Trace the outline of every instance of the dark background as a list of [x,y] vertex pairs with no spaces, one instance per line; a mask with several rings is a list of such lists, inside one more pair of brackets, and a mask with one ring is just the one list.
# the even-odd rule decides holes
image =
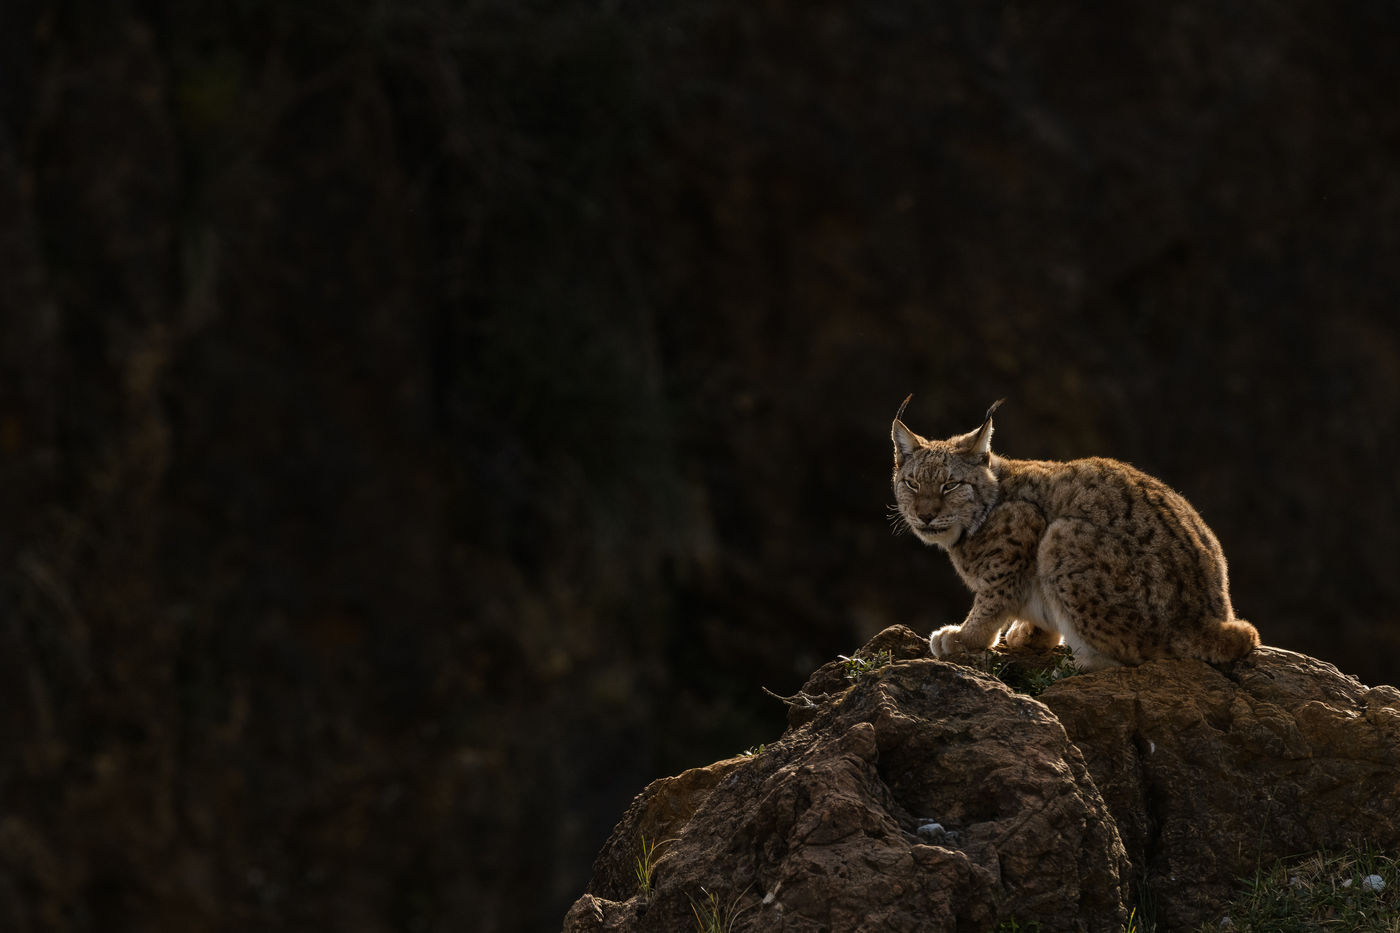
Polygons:
[[907,392],[914,430],[940,436],[972,428],[1001,395],[997,449],[1019,457],[1116,456],[1164,477],[1198,505],[1231,556],[1235,604],[1271,644],[1315,654],[1372,683],[1400,679],[1396,455],[1400,455],[1400,11],[1390,0],[1141,4],[789,0],[227,2],[4,3],[0,19],[0,927],[8,931],[180,930],[515,931],[556,929],[616,817],[647,781],[777,737],[784,710],[759,690],[795,691],[812,668],[895,621],[925,629],[960,620],[969,600],[943,557],[887,530],[890,418]]

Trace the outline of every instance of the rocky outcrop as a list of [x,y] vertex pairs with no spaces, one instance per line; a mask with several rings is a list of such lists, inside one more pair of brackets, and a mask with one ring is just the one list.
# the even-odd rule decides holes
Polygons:
[[[848,682],[835,664],[820,670],[804,691],[818,711],[754,757],[734,759],[656,782],[638,797],[603,850],[587,895],[570,910],[565,930],[671,931],[693,927],[692,909],[711,893],[740,919],[738,927],[779,931],[985,929],[1006,918],[1035,918],[1054,930],[1117,931],[1128,915],[1127,858],[1112,819],[1078,752],[1047,708],[982,673],[948,663],[902,659]],[[652,893],[639,895],[635,867],[644,840],[660,843]],[[893,649],[893,658],[919,653],[920,642],[909,630],[890,630],[864,654]]]
[[[791,703],[790,726],[782,738],[751,757],[732,759],[655,782],[637,798],[600,854],[588,892],[568,911],[564,931],[686,929],[709,903],[730,914],[734,930],[986,930],[1010,920],[1054,930],[1120,930],[1134,907],[1148,904],[1160,930],[1190,930],[1208,918],[1261,860],[1364,841],[1385,848],[1400,848],[1400,690],[1366,687],[1320,661],[1267,647],[1227,669],[1179,659],[1061,679],[1033,700],[974,667],[928,659],[921,638],[894,626],[856,654],[867,663],[832,662],[817,671]],[[640,891],[636,868],[644,843],[657,845],[649,892]]]
[[1134,887],[1150,892],[1161,930],[1191,929],[1205,919],[1258,864],[1295,854],[1365,841],[1392,851],[1400,847],[1400,692],[1390,685],[1369,688],[1317,659],[1273,648],[1260,648],[1233,667],[1217,669],[1198,661],[1162,661],[1071,678],[1051,686],[1041,697],[1084,756],[1096,786],[1112,812],[1134,868]]

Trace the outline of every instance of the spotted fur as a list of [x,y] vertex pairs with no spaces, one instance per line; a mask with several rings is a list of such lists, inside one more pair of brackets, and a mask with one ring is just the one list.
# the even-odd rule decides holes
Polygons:
[[945,549],[958,573],[974,594],[972,608],[961,625],[944,626],[930,635],[930,650],[937,657],[990,647],[1004,630],[1011,647],[1047,647],[1065,641],[1085,669],[1137,664],[1157,658],[1188,657],[1221,664],[1243,657],[1260,643],[1256,628],[1235,617],[1229,594],[1226,560],[1216,537],[1185,498],[1159,480],[1117,460],[1094,458],[1066,462],[1013,460],[991,452],[992,418],[997,402],[977,430],[945,440],[929,440],[911,432],[900,419],[903,406],[893,423],[894,464],[893,487],[900,521],[922,542]]

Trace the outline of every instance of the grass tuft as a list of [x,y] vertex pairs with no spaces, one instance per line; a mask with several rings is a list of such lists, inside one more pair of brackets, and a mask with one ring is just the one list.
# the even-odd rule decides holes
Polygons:
[[656,852],[662,845],[666,844],[672,840],[649,841],[644,834],[640,838],[639,852],[634,863],[634,870],[637,883],[637,892],[644,899],[648,898],[652,892],[656,862]]
[[1320,852],[1279,861],[1257,871],[1219,919],[1201,926],[1200,932],[1226,930],[1236,933],[1301,933],[1305,931],[1335,931],[1349,933],[1400,933],[1400,859],[1365,847],[1342,852]]
[[690,901],[698,933],[732,933],[733,927],[741,915],[754,906],[740,908],[739,903],[748,892],[747,887],[726,905],[715,893],[701,887],[703,897],[698,901],[691,897]]

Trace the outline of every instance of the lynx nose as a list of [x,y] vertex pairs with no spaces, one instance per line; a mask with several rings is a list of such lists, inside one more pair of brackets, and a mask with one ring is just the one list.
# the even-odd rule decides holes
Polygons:
[[935,517],[934,513],[922,512],[917,515],[918,517],[923,524],[927,525],[932,523]]

